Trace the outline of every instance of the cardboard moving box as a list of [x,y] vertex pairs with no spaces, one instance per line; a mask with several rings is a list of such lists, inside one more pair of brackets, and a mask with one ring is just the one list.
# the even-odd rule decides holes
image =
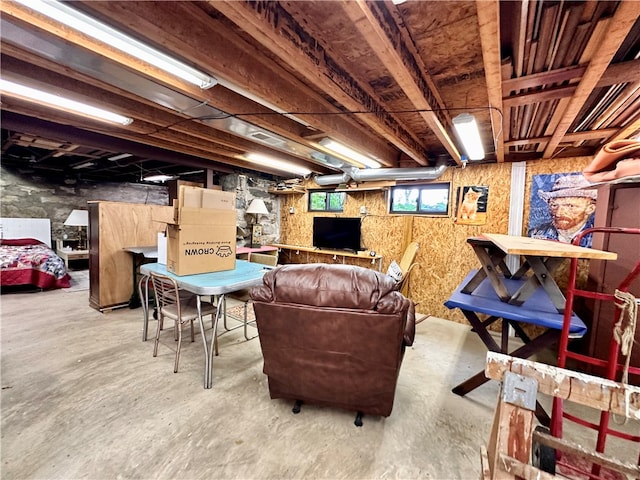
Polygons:
[[[177,275],[188,275],[234,269],[236,260],[236,226],[235,193],[204,189],[195,187],[181,186],[180,193],[174,214],[174,223],[167,224],[167,270]],[[210,206],[203,209],[203,204]]]

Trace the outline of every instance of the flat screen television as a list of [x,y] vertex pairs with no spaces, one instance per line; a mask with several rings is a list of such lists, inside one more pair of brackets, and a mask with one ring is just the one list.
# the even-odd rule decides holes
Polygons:
[[361,249],[361,218],[339,217],[314,217],[313,228],[313,246],[320,248],[344,250],[349,250],[355,252]]

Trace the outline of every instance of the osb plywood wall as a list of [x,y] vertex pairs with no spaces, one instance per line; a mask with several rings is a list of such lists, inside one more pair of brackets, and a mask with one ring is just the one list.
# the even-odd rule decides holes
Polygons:
[[[451,182],[451,217],[431,217],[388,214],[388,191],[349,192],[342,216],[359,217],[360,206],[366,206],[368,214],[362,220],[363,245],[368,249],[383,255],[383,272],[392,260],[399,261],[408,242],[417,241],[420,246],[416,260],[418,265],[411,275],[408,296],[416,303],[418,312],[452,320],[461,323],[468,323],[457,310],[451,311],[442,305],[470,270],[480,267],[478,261],[471,248],[466,242],[467,238],[484,233],[507,233],[510,198],[511,164],[471,165],[466,168],[449,168],[436,182]],[[314,213],[307,213],[308,195],[281,195],[281,232],[280,243],[305,246],[312,246],[312,226]],[[486,224],[481,226],[459,225],[455,223],[455,201],[457,188],[470,185],[481,185],[489,187]],[[527,163],[524,218],[522,235],[526,235],[531,179],[535,174],[574,172],[581,171],[591,160],[591,156],[547,161],[539,160]],[[361,266],[371,266],[370,260],[355,260]],[[343,261],[339,258],[325,257],[317,261]],[[295,213],[289,213],[292,206]]]

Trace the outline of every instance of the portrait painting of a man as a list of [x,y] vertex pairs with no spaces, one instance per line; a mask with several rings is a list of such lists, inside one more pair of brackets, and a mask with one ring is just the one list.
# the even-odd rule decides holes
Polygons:
[[[574,237],[585,229],[593,227],[595,203],[598,194],[595,190],[582,188],[589,184],[581,173],[570,173],[566,174],[534,175],[531,192],[530,211],[528,237],[547,239],[568,243],[572,243]],[[587,235],[580,241],[580,246],[591,247],[592,241],[591,235]]]

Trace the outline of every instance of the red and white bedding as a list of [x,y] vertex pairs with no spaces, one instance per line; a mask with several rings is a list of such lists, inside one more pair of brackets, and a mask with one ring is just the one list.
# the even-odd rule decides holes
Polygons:
[[0,286],[31,285],[44,289],[57,288],[70,288],[70,277],[67,272],[64,261],[49,247],[41,241],[31,238],[22,238],[20,239],[2,239],[0,246]]

